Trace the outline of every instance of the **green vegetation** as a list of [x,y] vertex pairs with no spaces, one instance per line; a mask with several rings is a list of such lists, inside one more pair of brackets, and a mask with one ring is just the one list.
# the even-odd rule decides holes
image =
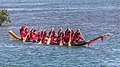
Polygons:
[[4,9],[5,10],[0,10],[0,25],[4,22],[11,22],[11,19],[10,19],[8,11]]

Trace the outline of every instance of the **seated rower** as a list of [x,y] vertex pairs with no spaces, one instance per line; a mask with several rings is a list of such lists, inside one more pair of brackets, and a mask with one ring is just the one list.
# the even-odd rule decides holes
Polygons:
[[67,29],[65,33],[65,35],[64,39],[65,43],[67,43],[69,47],[71,47],[71,43],[73,39],[73,35],[71,34],[73,34],[72,29]]
[[50,43],[54,42],[55,44],[56,40],[55,38],[57,38],[56,32],[54,28],[52,28],[49,33],[49,37],[51,38]]
[[79,29],[75,32],[74,36],[73,43],[76,44],[82,40],[84,40],[84,39],[80,34],[80,29]]
[[38,40],[37,40],[39,44],[46,43],[47,38],[46,40],[47,36],[46,38],[46,30],[44,30],[40,32],[40,30],[37,35],[38,36]]
[[36,39],[37,35],[35,28],[34,30],[30,32],[30,41],[34,43],[35,41],[36,43]]
[[[38,37],[37,42],[39,43],[41,40],[41,33],[42,32],[38,31],[37,36]],[[41,43],[40,42],[40,44],[41,44]]]
[[[26,40],[29,41],[29,38],[30,38],[28,34],[29,34],[29,29],[28,28],[25,28],[26,35],[25,36],[27,36],[27,39]],[[28,36],[27,35],[28,35]]]
[[46,34],[47,36],[46,30],[45,28],[42,32],[41,30],[41,39],[42,43],[46,43],[47,42],[47,38]]
[[58,46],[63,46],[64,40],[64,31],[61,27],[59,31],[58,29],[58,37],[56,42],[60,45]]
[[53,42],[54,43],[56,43],[56,39],[57,37],[56,32],[54,28],[52,28],[49,33],[48,35],[48,39],[47,44],[49,44]]
[[74,36],[74,30],[71,28],[70,27],[71,32],[72,40]]
[[26,24],[25,24],[21,27],[20,32],[20,36],[22,40],[23,40],[23,39],[26,35],[26,31],[25,30]]

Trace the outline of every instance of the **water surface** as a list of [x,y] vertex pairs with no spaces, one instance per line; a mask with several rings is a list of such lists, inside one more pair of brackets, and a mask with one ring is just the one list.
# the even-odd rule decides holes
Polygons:
[[[0,8],[6,8],[10,12],[10,16],[12,19],[12,23],[5,23],[1,26],[0,27],[0,56],[0,66],[5,66],[5,67],[9,66],[13,67],[15,66],[24,67],[22,66],[29,67],[58,67],[119,67],[120,65],[120,45],[120,30],[119,32],[120,25],[119,20],[120,22],[120,1],[118,0],[59,0],[10,0],[0,0]],[[16,41],[10,38],[8,34],[8,30],[12,29],[15,33],[19,35],[19,31],[20,27],[25,23],[27,23],[28,27],[29,28],[34,27],[36,30],[45,29],[47,30],[47,32],[53,27],[57,30],[62,27],[64,29],[71,27],[76,31],[79,27],[80,28],[86,40],[89,40],[102,34],[108,33],[112,34],[109,40],[106,37],[104,42],[98,41],[93,43],[88,47],[76,47],[68,48],[67,46],[59,47],[61,46],[49,45],[50,46],[41,45],[30,43],[21,43],[20,41]]]

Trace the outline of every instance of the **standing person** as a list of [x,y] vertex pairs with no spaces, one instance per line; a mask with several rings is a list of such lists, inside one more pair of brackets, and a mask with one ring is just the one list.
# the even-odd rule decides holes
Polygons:
[[20,32],[20,36],[22,40],[23,40],[23,39],[26,35],[26,31],[25,30],[26,24],[25,24],[21,27]]

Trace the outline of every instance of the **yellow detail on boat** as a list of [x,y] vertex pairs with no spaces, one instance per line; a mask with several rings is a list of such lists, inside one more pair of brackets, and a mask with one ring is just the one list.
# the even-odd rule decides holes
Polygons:
[[17,35],[11,30],[7,31],[9,32],[9,34],[11,37],[12,38],[15,40],[17,40],[21,39],[21,37]]

